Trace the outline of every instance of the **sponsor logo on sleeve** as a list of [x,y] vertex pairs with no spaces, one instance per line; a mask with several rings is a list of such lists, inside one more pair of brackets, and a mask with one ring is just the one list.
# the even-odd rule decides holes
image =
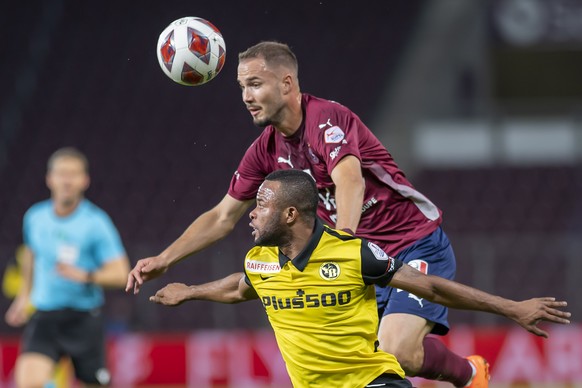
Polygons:
[[387,255],[385,251],[380,248],[379,246],[374,243],[370,242],[368,242],[368,246],[376,258],[377,260],[386,261],[391,258]]
[[377,260],[382,261],[386,261],[389,263],[386,272],[392,272],[394,271],[395,263],[394,259],[390,256],[381,248],[377,245],[371,242],[368,242],[368,246],[371,251]]
[[333,126],[333,127],[326,129],[324,133],[325,143],[332,144],[336,143],[340,143],[345,137],[345,135],[341,128],[337,126]]
[[338,156],[341,149],[341,146],[338,146],[329,154],[331,159],[334,160]]

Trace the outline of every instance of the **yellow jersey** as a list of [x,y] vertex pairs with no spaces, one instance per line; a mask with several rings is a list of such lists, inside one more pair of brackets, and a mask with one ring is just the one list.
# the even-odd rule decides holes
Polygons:
[[377,349],[377,338],[378,318],[374,284],[386,285],[403,262],[390,257],[375,244],[340,231],[326,227],[318,220],[315,225],[313,236],[304,250],[292,261],[275,247],[255,247],[249,251],[245,259],[245,280],[257,293],[266,311],[294,387],[363,387],[383,373],[391,373],[404,377],[404,372],[394,356]]

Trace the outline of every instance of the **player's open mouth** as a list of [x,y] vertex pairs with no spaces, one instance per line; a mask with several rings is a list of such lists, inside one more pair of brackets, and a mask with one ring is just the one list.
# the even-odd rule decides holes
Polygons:
[[249,223],[249,225],[252,229],[252,232],[251,233],[253,237],[257,234],[258,234],[258,232],[256,228],[255,229],[251,223]]

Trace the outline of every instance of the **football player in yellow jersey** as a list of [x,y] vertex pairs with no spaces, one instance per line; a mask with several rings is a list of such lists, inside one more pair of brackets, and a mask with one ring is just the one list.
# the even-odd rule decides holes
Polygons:
[[256,195],[256,208],[250,213],[252,232],[256,246],[248,252],[244,264],[245,273],[234,274],[220,280],[195,286],[173,283],[159,290],[150,300],[164,305],[176,305],[188,300],[207,300],[225,303],[234,303],[255,299],[261,300],[273,329],[292,382],[295,387],[412,387],[395,357],[378,349],[376,332],[378,324],[374,284],[399,288],[431,301],[453,308],[477,310],[504,315],[534,334],[547,337],[547,333],[536,326],[541,320],[566,324],[570,313],[556,309],[567,305],[548,296],[519,302],[488,294],[462,284],[422,273],[389,256],[376,245],[347,233],[326,227],[316,217],[318,195],[313,179],[305,172],[298,170],[280,170],[269,174]]

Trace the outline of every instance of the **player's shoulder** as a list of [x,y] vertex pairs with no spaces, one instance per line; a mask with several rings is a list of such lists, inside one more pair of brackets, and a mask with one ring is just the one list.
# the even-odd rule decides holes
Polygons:
[[350,114],[352,113],[350,109],[338,102],[318,97],[308,94],[303,94],[303,100],[306,111],[306,115],[309,116],[319,117],[346,114]]
[[275,247],[259,246],[255,246],[249,250],[246,255],[246,260],[271,260],[278,257],[277,250]]
[[361,238],[357,237],[350,233],[343,230],[337,229],[332,228],[327,225],[324,225],[324,232],[329,238],[337,240],[343,242],[341,243],[349,242],[357,244],[361,244]]

